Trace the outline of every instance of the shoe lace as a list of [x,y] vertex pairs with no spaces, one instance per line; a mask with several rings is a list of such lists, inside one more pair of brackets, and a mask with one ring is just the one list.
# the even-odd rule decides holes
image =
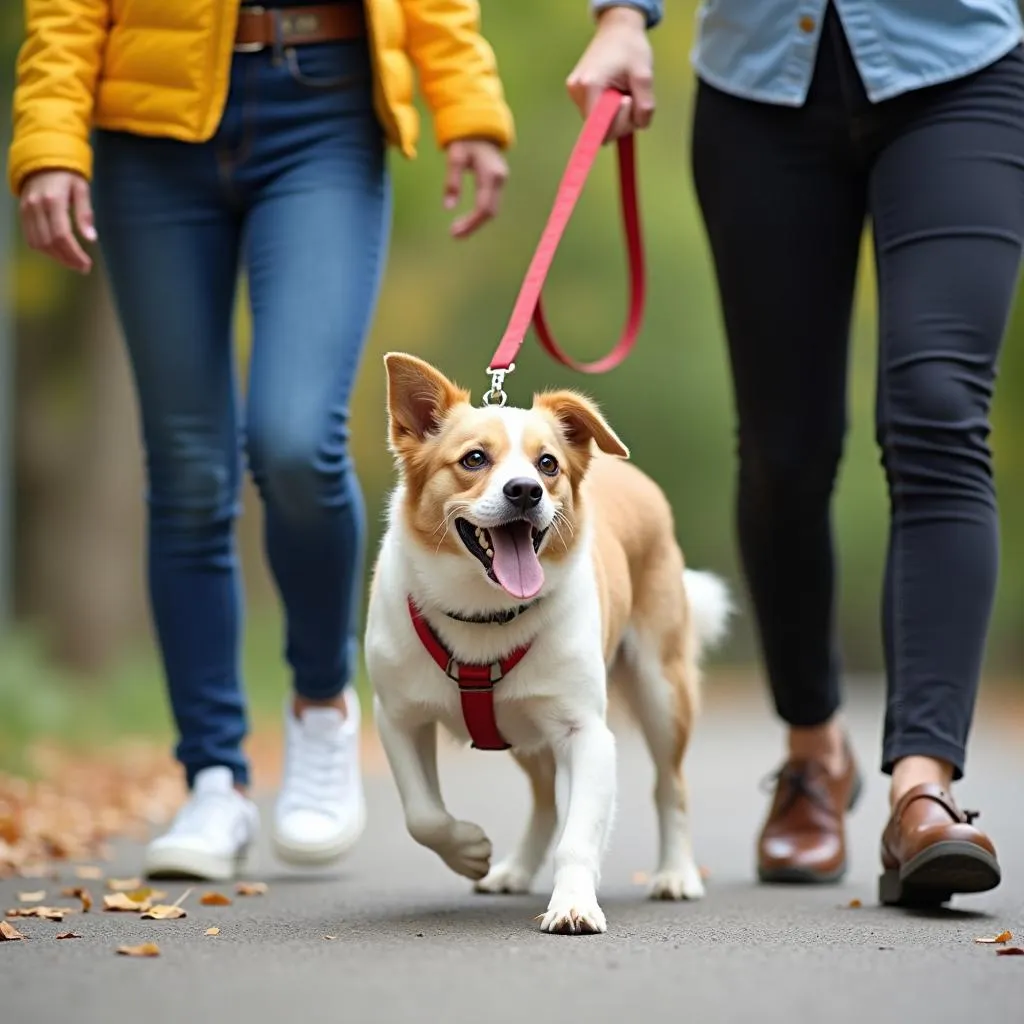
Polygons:
[[285,772],[289,804],[293,807],[301,806],[319,810],[327,803],[336,800],[340,789],[346,788],[351,780],[352,766],[350,747],[346,737],[311,736],[307,734],[300,743],[290,745]]
[[197,793],[181,808],[175,818],[171,831],[179,832],[205,831],[212,826],[222,826],[228,821],[236,805],[235,793]]
[[812,762],[787,762],[778,769],[770,773],[761,780],[760,789],[770,795],[773,791],[778,793],[779,805],[776,813],[780,815],[785,814],[799,799],[805,799],[829,814],[834,813],[832,802],[826,783],[826,773],[824,768]]

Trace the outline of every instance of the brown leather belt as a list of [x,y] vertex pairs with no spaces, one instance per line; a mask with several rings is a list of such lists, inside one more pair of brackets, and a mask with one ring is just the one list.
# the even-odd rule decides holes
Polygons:
[[366,32],[363,4],[354,2],[340,2],[305,6],[274,8],[248,5],[240,8],[234,51],[242,53],[255,53],[277,44],[283,47],[292,47],[312,43],[346,41],[364,37]]

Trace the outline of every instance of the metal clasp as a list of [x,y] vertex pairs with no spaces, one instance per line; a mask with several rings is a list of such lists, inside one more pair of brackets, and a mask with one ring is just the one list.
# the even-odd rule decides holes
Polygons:
[[[240,42],[235,42],[232,52],[249,54],[262,52],[266,48],[268,44],[264,42],[254,42],[250,43]],[[240,16],[252,15],[261,16],[267,13],[266,8],[259,6],[255,6],[245,5],[240,10]]]
[[506,375],[516,370],[513,362],[507,369],[493,369],[489,366],[486,371],[491,377],[491,389],[483,394],[483,405],[488,406],[494,405],[501,407],[506,405],[508,397],[503,386]]

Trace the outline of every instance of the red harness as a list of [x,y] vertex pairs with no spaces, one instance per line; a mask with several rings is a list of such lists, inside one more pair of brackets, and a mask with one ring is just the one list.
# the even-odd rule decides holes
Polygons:
[[517,648],[502,660],[488,664],[467,664],[459,662],[438,637],[410,597],[408,607],[413,626],[421,642],[433,660],[447,676],[458,684],[464,720],[474,748],[482,750],[507,750],[510,746],[497,727],[494,706],[493,686],[518,664],[530,649],[529,645]]

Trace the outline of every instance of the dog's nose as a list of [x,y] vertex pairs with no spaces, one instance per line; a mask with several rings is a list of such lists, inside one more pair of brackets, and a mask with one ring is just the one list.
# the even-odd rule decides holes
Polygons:
[[519,511],[524,513],[538,505],[543,497],[543,489],[539,483],[529,478],[514,478],[504,485],[503,492],[506,497]]

